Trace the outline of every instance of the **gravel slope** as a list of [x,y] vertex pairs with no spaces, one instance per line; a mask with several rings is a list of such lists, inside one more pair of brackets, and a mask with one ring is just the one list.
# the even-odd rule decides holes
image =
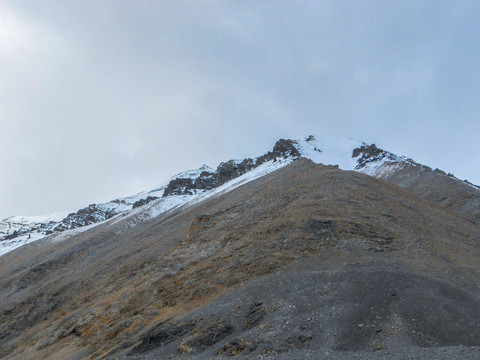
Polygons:
[[455,354],[459,359],[474,355],[480,343],[479,250],[480,228],[457,213],[439,206],[395,185],[359,173],[299,160],[283,168],[238,188],[188,207],[175,208],[152,219],[126,217],[112,220],[69,238],[51,237],[32,243],[3,256],[0,263],[0,357],[8,359],[159,358],[175,357],[207,359],[232,353],[236,356],[292,358],[310,356],[376,357],[433,354]]

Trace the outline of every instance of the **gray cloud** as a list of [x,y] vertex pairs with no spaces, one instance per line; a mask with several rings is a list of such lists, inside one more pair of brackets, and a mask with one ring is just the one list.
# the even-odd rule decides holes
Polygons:
[[477,1],[448,2],[444,1],[362,2],[318,1],[194,1],[157,2],[143,1],[0,1],[0,124],[3,136],[0,145],[0,217],[16,214],[37,214],[68,210],[155,187],[177,172],[206,163],[213,165],[232,157],[252,156],[265,151],[279,137],[301,138],[311,133],[351,137],[370,142],[434,167],[438,167],[480,184],[478,137],[480,132],[479,109],[479,61],[480,6]]

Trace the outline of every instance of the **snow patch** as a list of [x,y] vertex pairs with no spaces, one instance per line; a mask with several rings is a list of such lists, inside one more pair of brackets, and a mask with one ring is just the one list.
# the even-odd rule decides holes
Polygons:
[[384,158],[378,161],[367,163],[363,168],[358,171],[374,177],[383,178],[393,171],[398,170],[404,167],[406,163],[400,162],[394,162],[386,158]]
[[25,224],[23,225],[32,224],[44,223],[52,221],[58,222],[64,218],[69,214],[64,212],[58,212],[60,213],[49,214],[51,215],[35,216],[13,216],[3,220],[1,221],[5,221],[7,220],[14,223]]
[[10,240],[6,240],[0,241],[0,256],[26,244],[33,242],[42,238],[46,236],[45,235],[41,233],[32,233],[30,234],[26,234],[15,238]]
[[215,170],[207,165],[205,164],[200,167],[196,169],[189,170],[178,174],[171,178],[170,180],[173,180],[179,178],[185,178],[194,179],[200,176],[201,173],[205,171],[211,173],[215,172]]
[[357,165],[357,160],[352,157],[353,151],[354,149],[366,144],[362,142],[348,138],[326,137],[309,137],[305,139],[297,141],[297,148],[302,156],[310,159],[315,163],[327,165],[338,165],[341,170],[354,170]]

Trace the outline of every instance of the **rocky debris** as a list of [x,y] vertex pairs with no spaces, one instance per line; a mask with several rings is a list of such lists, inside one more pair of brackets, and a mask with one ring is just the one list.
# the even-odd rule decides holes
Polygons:
[[181,338],[190,331],[195,328],[196,322],[194,321],[188,321],[175,324],[168,322],[163,322],[148,331],[142,338],[140,344],[131,349],[129,353],[136,354],[142,354],[159,347],[164,346]]
[[[395,236],[388,231],[374,224],[349,221],[345,221],[340,223],[339,223],[336,229],[338,236],[349,238],[357,239],[359,245],[366,250],[380,252],[387,251],[391,251],[396,249],[394,242]],[[339,242],[338,246],[341,246]]]
[[311,236],[315,238],[321,238],[323,239],[328,238],[332,238],[336,237],[335,230],[335,223],[331,220],[324,220],[314,219],[307,224],[305,229],[307,233]]
[[137,201],[132,205],[132,209],[145,205],[151,202],[152,201],[159,199],[159,197],[153,196],[148,196],[147,198],[143,199],[141,199]]
[[260,303],[255,303],[251,305],[245,319],[245,322],[244,329],[250,329],[259,325],[264,319],[266,315],[266,312],[265,307],[262,302],[258,302]]
[[296,348],[300,348],[305,347],[308,343],[312,341],[312,336],[308,336],[300,333],[301,334],[294,334],[290,336],[285,340],[287,344],[291,347]]
[[[230,356],[234,356],[244,351],[247,346],[251,345],[250,343],[246,343],[242,338],[235,338],[224,346],[216,351],[216,355],[218,356],[223,354],[226,353]],[[255,349],[257,347],[250,347],[249,350],[251,351]]]
[[235,328],[230,322],[219,321],[216,323],[211,325],[206,328],[202,329],[197,329],[196,333],[190,337],[186,339],[182,340],[178,347],[178,352],[182,354],[193,351],[198,350],[204,350],[216,344],[234,332]]

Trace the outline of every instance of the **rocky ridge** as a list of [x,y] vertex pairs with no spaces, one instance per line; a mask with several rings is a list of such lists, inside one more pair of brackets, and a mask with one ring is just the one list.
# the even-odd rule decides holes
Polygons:
[[179,195],[191,195],[200,193],[207,190],[211,190],[232,180],[268,161],[275,161],[279,158],[288,158],[297,159],[299,154],[294,141],[281,139],[277,141],[273,149],[265,154],[254,159],[248,158],[241,160],[231,160],[220,163],[216,170],[204,165],[197,169],[178,174],[171,179],[168,184],[152,191],[140,193],[126,198],[116,199],[106,203],[92,204],[66,216],[60,220],[43,221],[37,218],[32,221],[27,217],[10,217],[0,221],[0,240],[10,240],[20,238],[29,239],[33,236],[37,238],[56,233],[102,222],[122,213],[125,213],[163,197]]
[[[386,179],[395,183],[395,174],[408,169],[415,172],[428,172],[457,181],[462,181],[438,169],[433,170],[427,166],[419,164],[412,160],[381,149],[372,144],[368,144],[350,139],[317,139],[312,135],[302,140],[279,139],[275,144],[272,150],[255,158],[247,158],[240,160],[231,160],[220,163],[215,170],[206,165],[174,176],[166,185],[154,190],[100,204],[92,204],[60,219],[55,220],[38,218],[30,219],[26,217],[11,217],[0,221],[0,251],[2,244],[7,250],[52,234],[100,223],[120,214],[128,213],[137,208],[166,197],[176,197],[183,195],[196,195],[209,191],[229,182],[267,162],[275,162],[279,159],[287,159],[293,161],[303,157],[328,165],[339,165],[341,169],[358,171],[374,176]],[[480,192],[474,192],[480,188],[464,179],[463,183],[474,190],[461,195],[467,198],[467,205],[461,205],[475,214],[480,207]],[[474,215],[472,220],[480,222],[480,216]],[[402,181],[396,181],[398,185],[402,186]],[[179,197],[179,202],[184,201]],[[445,178],[439,181],[444,182]]]

